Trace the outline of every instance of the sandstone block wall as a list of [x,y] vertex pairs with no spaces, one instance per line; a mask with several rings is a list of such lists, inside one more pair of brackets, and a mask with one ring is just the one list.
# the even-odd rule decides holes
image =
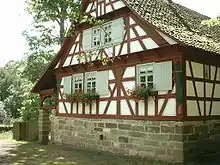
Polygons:
[[102,151],[107,151],[118,154],[134,156],[149,157],[155,159],[159,159],[166,162],[179,163],[204,159],[214,156],[220,149],[220,120],[200,121],[186,121],[182,122],[170,121],[151,121],[133,120],[111,119],[87,119],[73,118],[53,116],[51,120],[51,129],[52,141],[55,143],[70,144],[79,147],[92,149]]
[[136,156],[156,158],[168,162],[183,162],[183,129],[183,122],[167,121],[144,121],[128,120],[88,119],[84,119],[61,117],[53,117],[52,122],[52,130],[51,134],[54,136],[53,139],[54,143],[59,143],[70,144],[75,146],[97,150],[107,151],[119,154]]
[[51,124],[49,118],[49,111],[47,110],[40,110],[39,113],[38,125],[39,133],[38,131],[39,135],[38,134],[39,141],[40,143],[45,145],[48,144],[49,141],[48,137],[49,139],[49,133]]
[[185,121],[184,124],[183,130],[184,142],[184,158],[187,160],[206,159],[206,160],[216,156],[220,150],[220,120],[212,120],[208,121],[193,121],[195,122]]

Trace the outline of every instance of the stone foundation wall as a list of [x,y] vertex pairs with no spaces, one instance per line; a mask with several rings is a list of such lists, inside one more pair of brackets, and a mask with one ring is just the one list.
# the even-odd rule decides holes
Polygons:
[[184,158],[191,161],[194,160],[200,160],[201,162],[201,159],[206,160],[216,156],[220,150],[220,120],[211,120],[209,121],[196,121],[192,122],[186,121],[185,120],[183,129],[184,145]]
[[51,121],[51,134],[54,143],[70,144],[78,147],[89,148],[96,150],[107,151],[118,154],[134,156],[149,157],[155,159],[159,159],[166,162],[181,163],[200,159],[205,159],[210,156],[216,155],[216,153],[220,148],[220,120],[212,120],[203,122],[201,121],[193,121],[195,122],[187,121],[182,122],[170,121],[152,121],[108,119],[85,119],[61,117],[53,117]]
[[183,149],[182,122],[168,121],[147,121],[125,120],[91,119],[66,118],[64,117],[54,117],[52,120],[52,132],[54,143],[59,143],[70,144],[75,146],[97,150],[107,151],[119,154],[137,156],[155,158],[168,162],[183,162]]

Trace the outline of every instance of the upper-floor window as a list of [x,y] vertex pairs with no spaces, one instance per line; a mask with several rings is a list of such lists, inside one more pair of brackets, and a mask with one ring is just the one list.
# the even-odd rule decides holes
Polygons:
[[106,23],[102,25],[88,29],[83,31],[83,50],[86,51],[102,47],[103,46],[107,46],[111,44],[121,43],[123,41],[124,31],[124,22],[123,18],[119,18],[119,19],[114,20]]

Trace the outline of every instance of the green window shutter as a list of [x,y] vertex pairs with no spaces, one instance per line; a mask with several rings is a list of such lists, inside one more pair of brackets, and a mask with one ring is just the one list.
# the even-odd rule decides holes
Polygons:
[[89,30],[84,30],[83,33],[83,50],[86,51],[90,49],[91,49],[92,43],[92,29],[87,29]]
[[66,76],[68,77],[64,77],[64,94],[71,94],[71,81],[72,83],[71,79],[72,81],[72,76]]
[[123,41],[124,33],[124,22],[123,18],[118,18],[120,19],[117,19],[113,21],[112,22],[112,37],[111,35],[112,39],[112,42],[115,43],[121,43]]
[[109,93],[109,88],[108,90],[109,82],[109,71],[99,71],[101,72],[97,72],[96,77],[96,83],[97,87],[96,85],[97,93],[101,96],[110,94]]
[[166,61],[168,62],[155,63],[154,66],[154,81],[155,89],[158,91],[168,90],[172,90],[172,61]]

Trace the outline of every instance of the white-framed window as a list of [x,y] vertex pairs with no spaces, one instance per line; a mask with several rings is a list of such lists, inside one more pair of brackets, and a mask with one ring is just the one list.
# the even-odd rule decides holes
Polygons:
[[104,35],[103,36],[104,40],[104,44],[111,43],[112,41],[112,29],[111,24],[108,24],[103,27]]
[[100,48],[102,46],[107,46],[113,43],[114,44],[120,43],[123,41],[124,33],[124,19],[122,18],[118,18],[118,19],[105,23],[96,27],[90,28],[86,30],[83,31],[83,50],[86,51],[91,50],[96,48]]
[[94,30],[93,28],[92,35],[92,47],[96,47],[101,46],[102,38],[101,34],[102,34],[101,28],[95,28]]
[[65,94],[71,94],[72,87],[71,84],[71,76],[67,76],[63,78],[63,83],[64,87],[63,92]]
[[85,73],[85,91],[88,92],[96,92],[96,85],[97,87],[96,80],[96,73],[98,72],[89,72]]
[[75,74],[77,75],[72,75],[72,91],[74,92],[78,91],[83,90],[83,74]]
[[140,86],[153,88],[153,90],[158,91],[168,90],[172,90],[172,61],[167,61],[165,62],[153,63],[149,63],[138,65],[137,66],[137,72],[136,76],[137,80],[137,85],[141,85]]
[[154,64],[152,63],[148,63],[150,64],[139,65],[138,68],[138,84],[143,87],[147,87],[146,86],[150,88],[153,88],[154,86],[154,73],[153,75],[154,71]]
[[63,78],[64,80],[64,93],[66,94],[70,94],[80,90],[82,90],[85,92],[95,92],[101,96],[108,95],[109,93],[109,71],[107,70],[103,71],[88,72],[79,74],[75,74],[71,76],[67,76]]
[[211,69],[210,65],[205,64],[204,69],[204,78],[207,79],[211,79]]

